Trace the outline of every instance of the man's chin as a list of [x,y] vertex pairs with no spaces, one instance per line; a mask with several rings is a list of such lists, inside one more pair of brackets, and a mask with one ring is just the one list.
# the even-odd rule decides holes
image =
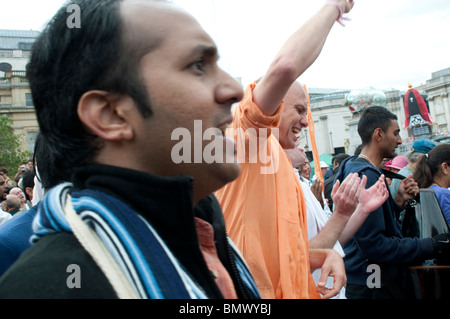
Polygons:
[[240,174],[241,170],[241,166],[240,165],[237,161],[233,163],[226,163],[222,165],[227,166],[223,168],[225,172],[224,177],[224,182],[227,183],[231,182],[238,178]]
[[294,141],[290,141],[292,140],[287,141],[279,140],[280,144],[283,149],[294,149],[296,146],[296,142]]
[[208,181],[205,181],[212,187],[211,192],[214,192],[222,188],[228,184],[236,180],[239,176],[241,171],[240,164],[236,162],[237,163],[226,163],[220,164],[219,163],[220,167],[215,167],[215,169],[209,172],[208,177]]

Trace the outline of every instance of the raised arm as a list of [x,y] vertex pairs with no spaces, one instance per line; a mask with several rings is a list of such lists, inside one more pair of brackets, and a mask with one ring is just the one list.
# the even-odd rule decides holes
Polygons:
[[310,240],[310,248],[332,248],[338,239],[342,246],[356,233],[369,215],[372,212],[379,208],[387,199],[389,195],[384,179],[384,175],[381,175],[377,182],[366,190],[367,177],[363,176],[360,184],[357,174],[349,174],[341,186],[338,180],[333,188],[332,196],[335,203],[337,202],[336,210],[326,224],[319,234]]
[[341,186],[338,180],[333,188],[332,195],[333,200],[336,205],[336,209],[321,231],[314,237],[310,241],[310,248],[333,248],[333,247],[338,239],[358,204],[358,199],[362,190],[364,189],[366,183],[366,179],[361,180],[356,173],[352,174],[349,174],[343,182]]
[[389,191],[388,191],[384,180],[386,176],[381,175],[377,182],[371,187],[362,191],[359,197],[359,203],[355,211],[350,218],[344,228],[339,237],[339,241],[341,245],[344,245],[358,230],[364,222],[371,212],[376,210],[386,201],[389,196]]
[[[263,113],[267,115],[273,115],[277,110],[286,93],[292,84],[305,70],[309,68],[319,55],[323,47],[329,33],[336,20],[340,15],[340,10],[344,13],[349,13],[353,6],[353,0],[336,0],[329,1],[311,18],[286,41],[270,66],[267,72],[253,91],[253,97],[254,101],[260,108]],[[333,1],[336,5],[330,4]]]

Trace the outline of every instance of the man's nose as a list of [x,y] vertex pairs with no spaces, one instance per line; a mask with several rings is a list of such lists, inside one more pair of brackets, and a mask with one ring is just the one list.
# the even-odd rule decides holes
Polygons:
[[299,122],[302,128],[304,128],[308,127],[308,123],[309,124],[306,116],[302,116]]

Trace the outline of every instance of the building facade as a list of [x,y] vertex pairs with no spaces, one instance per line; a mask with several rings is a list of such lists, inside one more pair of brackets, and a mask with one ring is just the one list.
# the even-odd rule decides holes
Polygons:
[[[314,89],[314,88],[309,89],[311,110],[314,121],[314,128],[317,148],[319,155],[326,153],[332,155],[344,152],[353,155],[354,151],[361,141],[356,129],[359,118],[353,114],[345,104],[347,95],[352,90]],[[434,134],[439,135],[448,135],[450,127],[450,103],[449,99],[450,85],[450,67],[433,73],[431,79],[427,80],[426,83],[416,88],[426,100],[428,104],[431,116],[434,121]],[[402,91],[393,89],[389,90],[383,90],[386,100],[386,108],[397,115],[400,128],[400,134],[403,140],[403,144],[397,149],[398,153],[402,155],[407,153],[410,149],[412,142],[405,127],[405,120],[404,97],[409,87],[405,87]],[[306,151],[311,151],[311,143],[308,135],[303,144]]]
[[34,110],[32,97],[25,71],[30,56],[32,45],[39,34],[39,31],[7,30],[0,30],[0,115],[6,114],[13,119],[13,126],[16,134],[20,137],[23,150],[28,150],[33,153],[35,139],[39,128]]
[[[33,151],[35,138],[39,128],[34,110],[32,97],[25,71],[30,56],[32,45],[39,34],[39,31],[9,30],[0,30],[0,115],[6,114],[13,119],[15,132],[21,137],[23,150]],[[360,139],[356,131],[358,119],[345,104],[347,95],[355,88],[341,89],[308,88],[316,141],[319,155],[325,153],[332,155],[345,152],[351,155],[360,143]],[[435,134],[449,134],[450,104],[448,95],[450,91],[450,68],[432,73],[431,79],[427,80],[425,84],[416,88],[427,100],[430,109],[430,113],[435,122]],[[404,143],[398,150],[400,154],[406,153],[409,148],[408,132],[404,129],[405,117],[404,104],[403,100],[407,89],[405,85],[405,91],[393,90],[383,90],[386,97],[386,107],[392,112],[397,115]],[[311,157],[311,141],[307,129],[301,144]]]
[[428,96],[428,101],[430,109],[430,113],[436,124],[436,130],[438,134],[449,134],[450,116],[450,104],[449,100],[450,86],[450,68],[449,68],[432,73],[432,78],[426,81],[426,84],[424,89]]

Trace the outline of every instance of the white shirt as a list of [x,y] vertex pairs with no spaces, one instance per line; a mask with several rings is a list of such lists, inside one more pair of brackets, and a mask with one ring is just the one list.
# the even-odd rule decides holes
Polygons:
[[11,218],[12,218],[12,215],[10,213],[3,211],[0,207],[0,225],[2,224]]
[[[299,175],[298,170],[295,169],[296,174],[300,181],[305,199],[305,201],[307,208],[307,220],[308,236],[310,240],[316,236],[320,232],[327,222],[329,218],[319,202],[315,196],[312,192],[308,183]],[[341,257],[344,257],[344,252],[340,244],[337,240],[333,248],[333,249],[340,254]],[[320,278],[321,272],[320,268],[313,271],[312,275],[315,282],[317,284]],[[342,287],[341,291],[332,299],[346,299],[345,294],[345,287]],[[326,287],[333,287],[333,278],[329,277],[327,282]],[[325,204],[324,207],[328,205]],[[331,211],[330,214],[331,217]]]
[[33,195],[32,202],[32,206],[35,206],[44,196],[44,190],[41,183],[38,179],[37,176],[35,176],[34,181]]

